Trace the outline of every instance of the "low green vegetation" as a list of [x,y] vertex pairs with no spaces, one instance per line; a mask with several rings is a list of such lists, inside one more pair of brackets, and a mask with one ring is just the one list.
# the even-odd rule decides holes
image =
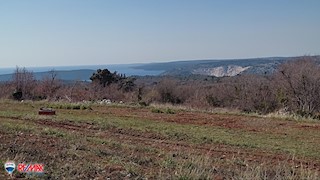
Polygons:
[[[246,128],[232,127],[204,124],[196,124],[186,121],[182,123],[176,120],[183,113],[176,110],[170,113],[171,109],[161,108],[153,108],[163,112],[161,113],[148,109],[120,106],[91,106],[92,110],[88,111],[76,111],[66,108],[57,109],[57,116],[38,116],[37,111],[39,107],[47,106],[47,102],[29,102],[19,103],[8,101],[0,101],[0,139],[2,143],[0,147],[0,164],[7,160],[12,160],[26,162],[42,162],[46,164],[46,171],[45,178],[75,177],[77,179],[88,179],[109,177],[113,179],[120,179],[127,178],[132,179],[216,179],[220,177],[242,179],[315,179],[319,178],[318,172],[311,163],[307,164],[295,162],[296,158],[306,162],[320,162],[320,156],[318,152],[320,148],[320,135],[317,122],[306,122],[300,123],[295,121],[261,119],[254,117],[238,115],[234,121],[241,121],[240,118],[250,118],[254,126],[260,128],[257,132]],[[262,120],[269,120],[268,123],[292,123],[284,129],[269,128]],[[212,122],[229,115],[218,115],[212,114]],[[15,177],[22,176],[26,178],[25,174],[16,173]],[[0,175],[1,180],[6,177]],[[279,156],[282,158],[273,160]]]
[[65,109],[80,110],[84,110],[89,109],[89,110],[91,109],[91,105],[87,104],[77,103],[64,103],[60,102],[58,103],[52,103],[47,106],[48,108],[59,109]]
[[164,109],[156,108],[155,107],[151,109],[151,112],[154,113],[162,113],[171,114],[175,114],[175,111],[172,109],[168,108]]

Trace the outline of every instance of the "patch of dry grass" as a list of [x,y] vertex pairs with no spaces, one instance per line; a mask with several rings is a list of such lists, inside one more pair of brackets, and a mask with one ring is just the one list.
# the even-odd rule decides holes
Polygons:
[[[315,161],[319,161],[318,151],[320,136],[318,131],[310,129],[297,129],[293,128],[286,130],[281,134],[273,134],[269,132],[251,132],[244,130],[189,124],[180,124],[173,122],[153,121],[155,120],[127,117],[114,114],[102,114],[94,110],[94,105],[92,111],[76,111],[63,109],[59,110],[58,115],[53,117],[45,117],[36,115],[38,108],[46,104],[46,102],[35,103],[31,102],[21,102],[1,101],[0,106],[0,165],[9,159],[18,162],[39,162],[45,164],[45,174],[39,178],[50,179],[59,179],[63,178],[72,179],[104,179],[108,177],[112,179],[215,179],[223,178],[232,179],[319,179],[319,171],[310,162],[308,166],[304,163],[298,164],[293,161],[297,157],[307,162],[313,157]],[[275,161],[270,158],[260,159],[249,152],[255,153],[259,152],[262,157],[264,152],[268,153],[271,157],[276,157],[280,153],[291,153],[291,159]],[[27,178],[27,174],[21,174],[16,172],[13,176]],[[0,170],[0,180],[8,177],[4,172]],[[235,148],[239,153],[231,151],[227,148]],[[267,126],[259,123],[253,126]],[[163,114],[170,117],[175,114]],[[109,106],[99,107],[103,110]],[[226,147],[224,152],[220,146]],[[53,124],[40,123],[45,121]]]

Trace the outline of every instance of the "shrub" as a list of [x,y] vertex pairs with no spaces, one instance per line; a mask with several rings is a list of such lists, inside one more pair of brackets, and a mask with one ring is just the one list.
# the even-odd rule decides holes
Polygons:
[[285,63],[280,66],[276,75],[280,89],[286,91],[287,100],[286,104],[290,109],[303,116],[307,116],[314,115],[315,113],[320,111],[320,68],[314,58],[310,56],[305,56],[299,58],[294,61],[289,61]]
[[91,109],[90,105],[85,104],[71,103],[56,103],[48,105],[49,108],[58,109],[62,109],[77,110],[82,110]]
[[152,108],[151,111],[153,113],[165,113],[160,109],[156,108]]
[[175,111],[173,109],[167,108],[165,112],[167,114],[175,114]]
[[172,109],[168,108],[164,110],[157,108],[152,108],[151,111],[153,113],[162,113],[171,114],[175,114],[175,111]]

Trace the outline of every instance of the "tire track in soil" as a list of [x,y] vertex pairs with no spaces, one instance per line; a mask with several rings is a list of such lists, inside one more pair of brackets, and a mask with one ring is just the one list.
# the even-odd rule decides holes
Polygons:
[[266,152],[257,150],[253,150],[242,148],[237,148],[230,146],[222,144],[200,144],[198,145],[185,143],[180,141],[173,141],[166,137],[148,132],[146,134],[136,131],[132,129],[125,129],[109,128],[106,130],[101,131],[98,127],[94,127],[94,126],[88,123],[78,124],[74,124],[72,121],[68,122],[61,122],[45,120],[20,119],[16,117],[0,117],[0,118],[4,118],[11,119],[19,121],[26,121],[33,122],[39,125],[46,126],[62,129],[70,131],[76,131],[88,135],[97,136],[103,138],[111,138],[129,144],[140,144],[141,147],[146,146],[150,146],[155,148],[164,150],[168,152],[180,151],[182,150],[190,152],[196,152],[199,154],[205,154],[215,158],[227,159],[236,158],[240,158],[246,160],[250,162],[261,163],[265,163],[267,162],[275,165],[282,162],[293,164],[297,166],[303,165],[303,167],[308,167],[314,170],[320,171],[320,163],[309,160],[295,159],[290,158],[288,155],[283,154]]
[[111,115],[116,117],[133,118],[139,118],[165,122],[172,122],[180,124],[191,124],[203,126],[208,126],[221,127],[229,129],[239,129],[248,131],[261,132],[268,132],[282,134],[284,129],[287,127],[294,127],[296,123],[280,119],[274,120],[269,118],[263,117],[248,117],[243,115],[229,114],[218,114],[206,112],[196,112],[182,111],[178,111],[174,114],[158,113],[153,113],[148,109],[144,109],[125,107],[120,108],[108,107],[108,109],[98,109],[94,111],[102,115]]

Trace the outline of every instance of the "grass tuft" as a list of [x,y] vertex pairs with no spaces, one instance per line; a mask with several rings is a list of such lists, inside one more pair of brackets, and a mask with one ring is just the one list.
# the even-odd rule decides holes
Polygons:
[[50,108],[57,109],[61,109],[76,110],[84,110],[88,109],[91,110],[91,106],[89,104],[75,103],[64,103],[58,102],[60,103],[52,103],[47,106]]
[[171,114],[175,114],[175,111],[173,109],[169,108],[164,109],[158,108],[152,108],[151,111],[153,113],[162,113]]

